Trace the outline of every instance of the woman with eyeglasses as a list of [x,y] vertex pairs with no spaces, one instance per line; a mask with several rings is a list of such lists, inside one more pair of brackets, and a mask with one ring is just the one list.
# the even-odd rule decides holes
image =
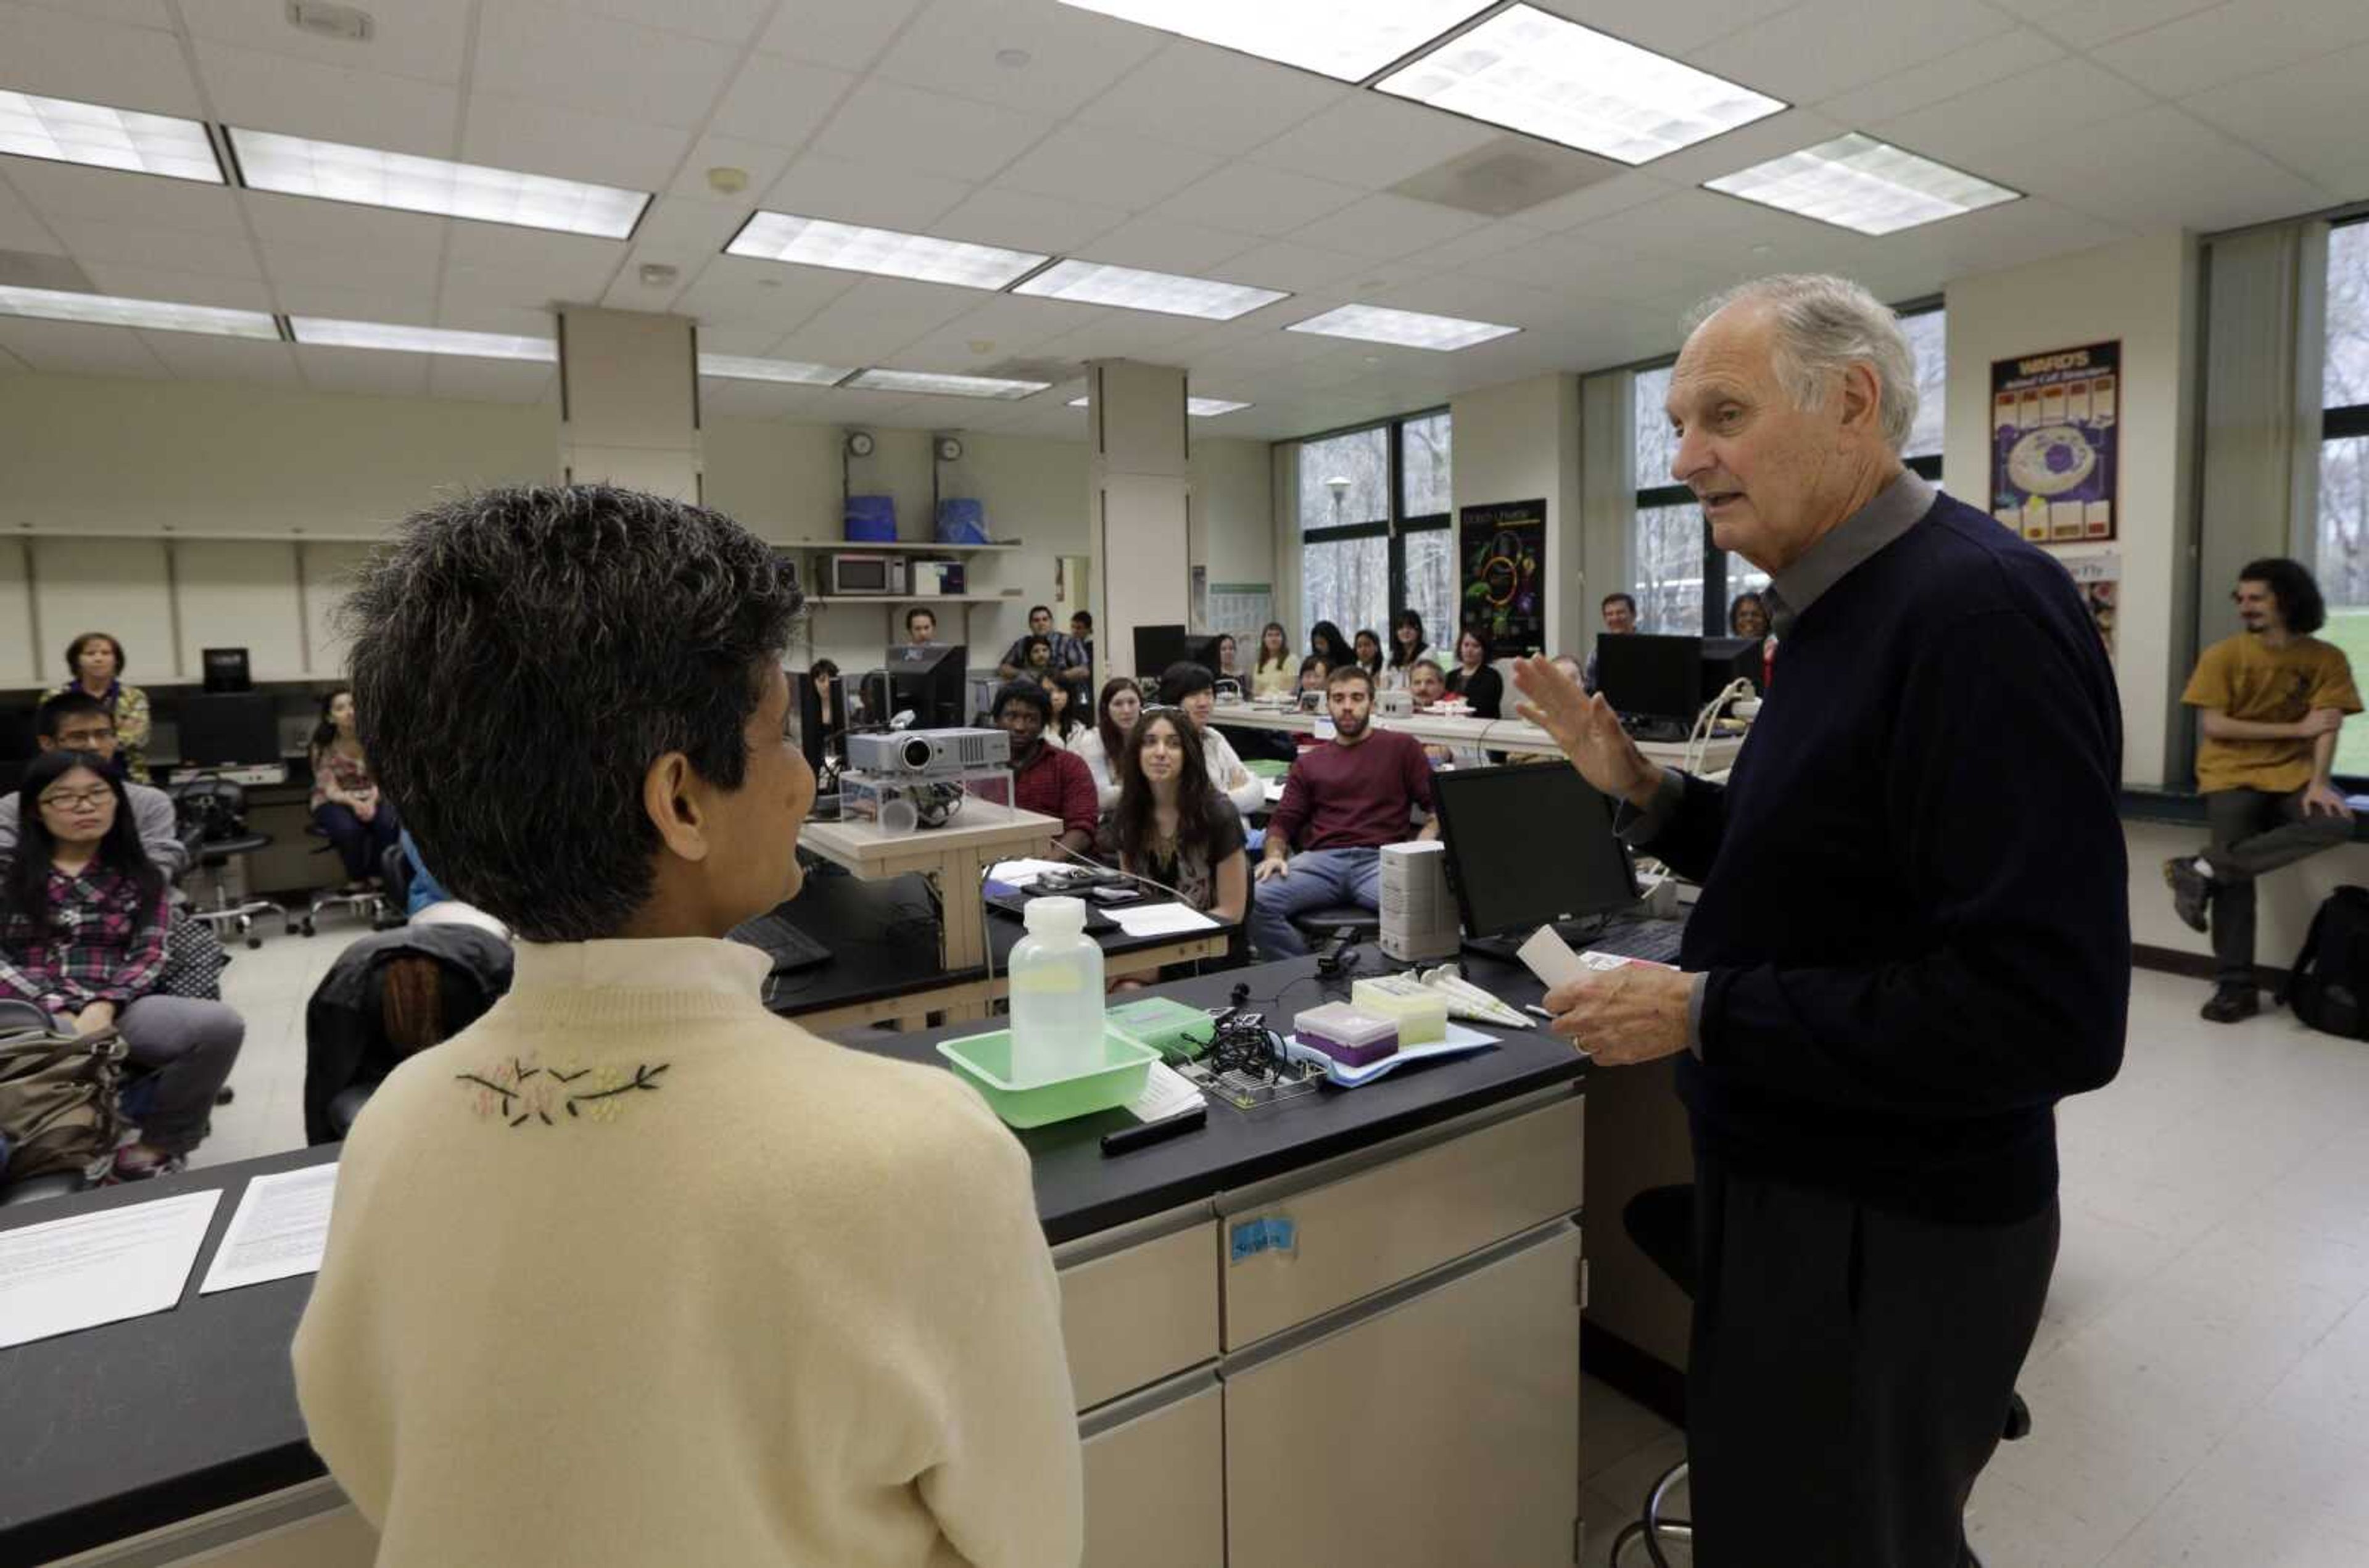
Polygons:
[[48,1013],[60,1032],[88,1036],[112,1028],[122,1036],[131,1061],[157,1070],[126,1094],[125,1111],[139,1127],[139,1139],[116,1150],[111,1180],[134,1181],[180,1170],[208,1131],[208,1115],[239,1053],[245,1027],[238,1014],[222,1002],[162,995],[154,990],[165,965],[170,915],[167,880],[143,852],[123,786],[95,753],[52,750],[31,762],[17,792],[21,836],[10,859],[0,863],[0,996],[32,1001]]
[[1242,920],[1250,895],[1250,875],[1241,816],[1210,781],[1200,729],[1180,707],[1148,707],[1127,738],[1121,765],[1123,787],[1119,804],[1106,823],[1098,848],[1126,871],[1176,890],[1190,906],[1217,919],[1237,924]]
[[1099,809],[1105,814],[1117,805],[1122,789],[1116,771],[1124,751],[1127,736],[1136,724],[1143,704],[1140,687],[1136,681],[1123,676],[1111,678],[1104,683],[1097,701],[1095,725],[1079,735],[1070,750],[1085,762],[1095,784]]

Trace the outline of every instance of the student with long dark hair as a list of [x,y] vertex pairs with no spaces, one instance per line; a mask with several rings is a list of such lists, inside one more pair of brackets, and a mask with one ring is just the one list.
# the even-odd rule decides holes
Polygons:
[[1262,630],[1258,653],[1252,670],[1253,695],[1258,697],[1289,696],[1297,689],[1293,658],[1286,630],[1280,622],[1269,621]]
[[1353,642],[1353,655],[1355,661],[1366,669],[1379,685],[1385,667],[1385,658],[1379,635],[1372,629],[1361,629],[1355,635]]
[[1200,727],[1180,708],[1149,707],[1129,735],[1122,759],[1122,795],[1106,831],[1104,853],[1114,853],[1121,868],[1176,889],[1192,907],[1229,923],[1241,921],[1248,903],[1250,874],[1241,818],[1227,797],[1210,783]]
[[1070,750],[1086,763],[1096,785],[1098,807],[1108,813],[1118,802],[1121,787],[1117,772],[1128,732],[1132,729],[1143,706],[1141,691],[1136,680],[1119,675],[1104,681],[1097,700],[1094,723],[1088,731],[1079,736]]
[[1092,727],[1078,710],[1082,704],[1072,687],[1066,681],[1047,676],[1041,681],[1047,692],[1051,714],[1046,732],[1046,741],[1065,750],[1071,750],[1076,738],[1091,731]]
[[1391,639],[1386,665],[1380,676],[1381,689],[1407,689],[1412,665],[1426,656],[1428,650],[1422,616],[1412,608],[1396,612],[1391,621]]
[[1320,620],[1311,628],[1310,641],[1311,654],[1323,659],[1328,669],[1338,669],[1355,661],[1351,645],[1336,624],[1328,620]]
[[339,687],[322,698],[320,719],[311,737],[310,752],[314,782],[310,803],[314,818],[337,849],[348,875],[349,891],[376,882],[385,852],[395,844],[402,830],[394,807],[381,794],[357,731],[355,700],[349,688]]
[[0,996],[34,1001],[64,1031],[84,1036],[115,1028],[132,1061],[157,1069],[126,1106],[140,1127],[139,1139],[117,1151],[115,1179],[138,1180],[179,1170],[208,1131],[208,1114],[237,1056],[245,1029],[238,1014],[221,1002],[156,994],[154,988],[164,967],[170,916],[168,881],[144,853],[123,784],[96,753],[52,750],[29,764],[17,794],[21,835],[11,857],[0,865]]
[[1446,684],[1449,693],[1464,697],[1472,716],[1492,719],[1501,717],[1504,688],[1503,677],[1491,666],[1492,647],[1485,634],[1477,627],[1467,627],[1460,633],[1457,644],[1458,665],[1448,672]]

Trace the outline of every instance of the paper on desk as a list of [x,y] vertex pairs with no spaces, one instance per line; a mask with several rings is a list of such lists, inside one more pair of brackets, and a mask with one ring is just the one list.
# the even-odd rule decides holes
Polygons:
[[251,1178],[200,1288],[202,1295],[318,1271],[326,1235],[338,1164],[331,1162],[297,1171]]
[[1129,936],[1138,938],[1219,928],[1219,922],[1181,902],[1166,902],[1135,907],[1124,906],[1110,909],[1105,911]]
[[1152,1122],[1207,1104],[1206,1096],[1180,1073],[1164,1062],[1155,1062],[1151,1066],[1145,1088],[1137,1097],[1127,1103],[1127,1107],[1139,1121]]
[[0,1348],[165,1310],[178,1302],[221,1196],[217,1188],[21,1227],[0,1234]]
[[998,863],[990,869],[989,879],[1016,888],[1031,887],[1044,873],[1071,869],[1063,864],[1041,859],[1022,858]]

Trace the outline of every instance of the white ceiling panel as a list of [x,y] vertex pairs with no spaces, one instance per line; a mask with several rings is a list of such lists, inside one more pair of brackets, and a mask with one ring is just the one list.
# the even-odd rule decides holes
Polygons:
[[2089,125],[2134,113],[2152,104],[2146,94],[2085,59],[2070,56],[1984,88],[1870,126],[1870,133],[1924,155],[1986,176],[1983,161],[2003,149],[2053,137],[2067,147],[2079,145],[2077,133]]
[[1754,205],[1703,189],[1678,191],[1574,231],[1575,235],[1627,252],[1657,253],[1692,249],[1729,240],[1756,225],[1781,216]]
[[63,214],[51,221],[51,226],[67,245],[71,255],[85,264],[113,261],[146,266],[161,258],[171,258],[178,269],[223,277],[260,279],[262,272],[252,244],[243,236],[198,234],[139,224],[108,223]]
[[[762,195],[787,171],[795,155],[785,149],[725,136],[706,135],[695,141],[674,177],[659,195],[717,205],[744,219],[760,202]],[[718,192],[709,184],[708,170],[718,167],[740,168],[748,177],[747,188],[738,193]]]
[[300,389],[303,384],[290,344],[166,332],[142,334],[149,351],[179,380],[232,381]]
[[1650,174],[1629,170],[1599,183],[1511,214],[1506,221],[1544,232],[1562,232],[1668,196],[1675,187]]
[[699,321],[697,341],[701,353],[759,358],[769,357],[774,344],[783,335],[778,326],[753,322],[719,321],[703,318]]
[[1288,235],[1312,222],[1349,206],[1366,193],[1360,188],[1320,179],[1285,170],[1244,163],[1230,163],[1151,209],[1151,216],[1273,236]]
[[1539,238],[1500,253],[1471,258],[1464,266],[1472,275],[1567,294],[1615,295],[1633,285],[1639,266],[1633,256],[1592,238],[1566,235]]
[[776,0],[554,0],[563,9],[583,16],[634,23],[737,46],[744,46],[773,13]]
[[670,183],[692,139],[689,130],[592,113],[549,104],[477,92],[468,101],[461,156],[465,162],[652,192]]
[[811,144],[813,151],[853,162],[973,181],[985,180],[1007,166],[1054,127],[1051,120],[943,94],[905,87],[873,79],[853,93]]
[[668,197],[652,203],[636,229],[632,241],[635,263],[653,259],[687,267],[694,256],[701,260],[718,254],[740,226],[747,211],[684,198]]
[[[2140,233],[2183,226],[2209,230],[2269,220],[2329,204],[2335,198],[2171,106],[2159,106],[2083,130],[2078,158],[2066,160],[2066,142],[2054,136],[2000,151],[1987,158],[1986,174]],[[2116,171],[2109,181],[2095,177],[2101,167]]]
[[2369,191],[2369,164],[2363,150],[2369,147],[2369,46],[2360,46],[2212,89],[2185,101],[2183,109],[2238,137],[2339,195]]
[[2183,97],[2247,76],[2303,62],[2323,53],[2369,40],[2369,5],[2356,0],[2230,0],[2224,4],[2093,50],[2098,62],[2165,97]]
[[[959,373],[991,373],[987,368],[1013,356],[1036,356],[1062,336],[1107,313],[1090,306],[1057,302],[1012,298],[956,318],[933,330],[896,346],[894,351],[915,363]],[[1020,311],[1021,306],[1041,307]]]
[[155,177],[22,158],[6,160],[8,181],[45,221],[77,218],[207,235],[238,236],[246,232],[237,206],[238,196],[229,189]]
[[1490,222],[1482,216],[1431,203],[1386,193],[1368,196],[1350,206],[1315,220],[1291,236],[1306,243],[1385,259],[1405,256],[1472,232]]
[[695,127],[704,122],[739,61],[739,52],[728,46],[640,26],[578,15],[529,0],[483,0],[473,82],[479,90],[659,126]]
[[1400,264],[1421,274],[1455,269],[1534,244],[1542,237],[1539,231],[1510,221],[1489,222],[1461,235],[1400,258]]
[[932,232],[942,237],[1047,254],[1076,250],[1127,221],[1128,212],[1119,209],[992,186],[976,191],[933,225]]
[[1653,6],[1640,6],[1633,0],[1528,0],[1539,9],[1560,15],[1633,44],[1671,55],[1682,55],[1759,19],[1791,7],[1799,0],[1665,0]]
[[16,356],[34,371],[52,373],[164,378],[168,372],[143,342],[142,333],[127,328],[0,316],[0,348]]
[[548,364],[434,355],[429,372],[430,395],[474,401],[526,404],[537,403],[555,381],[556,372]]
[[803,147],[857,84],[858,76],[847,72],[770,55],[757,54],[747,57],[709,126],[710,132],[791,151]]
[[512,297],[517,303],[540,304],[553,299],[598,299],[624,260],[624,249],[619,243],[579,236],[520,230],[499,224],[456,223],[447,248],[444,289],[493,297]]
[[[1055,0],[1004,0],[996,5],[937,4],[917,17],[880,59],[876,71],[888,80],[1065,118],[1163,45],[1163,36],[1154,30],[1058,5]],[[1022,64],[1008,67],[997,57],[1013,50],[1030,57]]]
[[1291,241],[1276,241],[1254,246],[1225,260],[1227,272],[1262,287],[1288,290],[1302,294],[1333,288],[1346,290],[1367,279],[1395,280],[1409,274],[1404,266],[1324,246]]
[[307,270],[323,255],[362,258],[365,265],[398,269],[404,277],[422,268],[433,270],[442,258],[446,235],[453,220],[286,195],[249,192],[242,198],[269,268],[283,256],[306,258],[304,269],[291,261],[291,270]]
[[63,254],[65,246],[31,207],[6,182],[10,170],[19,166],[20,161],[0,157],[0,248],[54,255]]
[[338,319],[418,325],[432,324],[437,305],[435,286],[403,288],[348,286],[334,282],[275,281],[273,292],[282,314]]
[[[1228,280],[1252,281],[1247,272],[1236,278],[1232,259],[1258,244],[1255,236],[1149,217],[1139,217],[1097,238],[1083,259],[1196,275],[1212,275],[1208,269],[1223,267]],[[1256,279],[1258,286],[1288,289],[1294,286],[1262,275]]]
[[1816,106],[1818,112],[1839,125],[1866,126],[2031,71],[2063,57],[2065,51],[2042,32],[2030,28],[2017,28],[1826,99]]
[[1515,326],[1531,331],[1553,327],[1572,314],[1574,307],[1567,301],[1543,290],[1464,273],[1446,273],[1411,280],[1360,297],[1362,302],[1391,308]]
[[880,54],[921,4],[921,0],[802,0],[783,6],[756,47],[761,51],[853,70],[864,70]]
[[[555,310],[550,307],[516,305],[495,300],[482,300],[455,295],[448,292],[429,326],[463,331],[532,338],[556,338],[557,331]],[[429,356],[440,361],[451,356]],[[512,361],[532,364],[535,361]]]
[[292,351],[307,384],[319,392],[366,395],[426,396],[433,355],[405,352],[297,345]]
[[154,29],[120,25],[53,9],[12,6],[0,9],[0,70],[9,86],[47,96],[104,104],[117,108],[195,118],[203,116],[202,101],[186,64],[178,37]]
[[2013,27],[2011,18],[1974,0],[1958,4],[1905,4],[1898,0],[1808,0],[1691,52],[1687,59],[1696,66],[1794,104],[1813,104],[1960,50]]
[[96,291],[107,294],[197,305],[269,312],[276,309],[269,286],[261,276],[239,277],[124,262],[90,261],[83,263]]
[[317,37],[293,27],[287,18],[285,0],[192,0],[175,7],[194,38],[331,67],[400,75],[455,87],[462,80],[474,0],[404,0],[398,5],[371,5],[374,36],[363,43]]
[[1323,110],[1351,99],[1356,90],[1314,75],[1193,42],[1173,41],[1075,114],[1079,121],[1127,131],[1219,154],[1242,155]]
[[1219,162],[1215,155],[1104,128],[1071,125],[1056,131],[1003,171],[997,183],[1012,188],[1136,211],[1153,206],[1209,173]]
[[439,158],[453,157],[460,100],[457,88],[444,84],[363,70],[313,63],[281,55],[201,41],[195,45],[200,74],[215,118],[223,123]]
[[1992,0],[2002,9],[2043,26],[2046,32],[2070,48],[2084,49],[2214,6],[2223,0]]
[[717,257],[677,301],[677,308],[705,320],[729,321],[737,324],[767,323],[775,338],[845,294],[859,280],[855,274],[826,269],[784,266],[742,258]]
[[1403,100],[1368,93],[1353,95],[1256,148],[1250,155],[1254,162],[1377,190],[1472,150],[1504,133],[1500,130]]
[[758,203],[767,210],[921,233],[969,195],[974,188],[969,182],[912,171],[891,169],[810,152],[797,158]]
[[[1196,324],[1187,319],[1119,311],[1104,311],[1093,321],[1040,347],[1045,357],[1081,363],[1098,358],[1157,358],[1165,360],[1193,336]],[[1289,316],[1262,313],[1272,329]],[[1269,313],[1288,307],[1268,307]]]
[[126,25],[167,29],[175,24],[168,0],[22,0],[25,7],[66,12],[89,19],[119,23]]
[[1651,166],[1654,177],[1676,186],[1693,186],[1832,139],[1847,129],[1820,111],[1795,109],[1783,111],[1658,159]]

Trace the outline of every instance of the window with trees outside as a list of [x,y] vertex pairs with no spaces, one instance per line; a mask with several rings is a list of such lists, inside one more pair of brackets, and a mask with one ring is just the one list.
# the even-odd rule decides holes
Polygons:
[[[1639,631],[1684,635],[1726,635],[1730,606],[1736,596],[1767,588],[1768,577],[1741,555],[1719,551],[1691,491],[1671,475],[1677,442],[1664,408],[1672,370],[1667,364],[1634,374],[1634,452],[1633,592],[1639,607]],[[1918,408],[1905,455],[1910,468],[1932,481],[1940,478],[1946,372],[1944,311],[1937,304],[1903,306],[1900,316],[1917,361]]]
[[[2369,679],[2369,221],[2354,220],[2329,232],[2325,297],[2325,340],[2316,569],[2329,609],[2323,636],[2343,649],[2352,663],[2356,682]],[[2356,779],[2369,774],[2369,722],[2356,716],[2340,732],[2334,773]]]
[[1299,443],[1298,517],[1302,546],[1300,622],[1291,630],[1299,651],[1306,652],[1310,629],[1319,621],[1332,621],[1352,640],[1359,630],[1373,630],[1388,648],[1390,620],[1398,610],[1411,607],[1422,616],[1429,641],[1439,643],[1441,627],[1452,624],[1457,589],[1451,515],[1452,437],[1449,414],[1440,409]]

